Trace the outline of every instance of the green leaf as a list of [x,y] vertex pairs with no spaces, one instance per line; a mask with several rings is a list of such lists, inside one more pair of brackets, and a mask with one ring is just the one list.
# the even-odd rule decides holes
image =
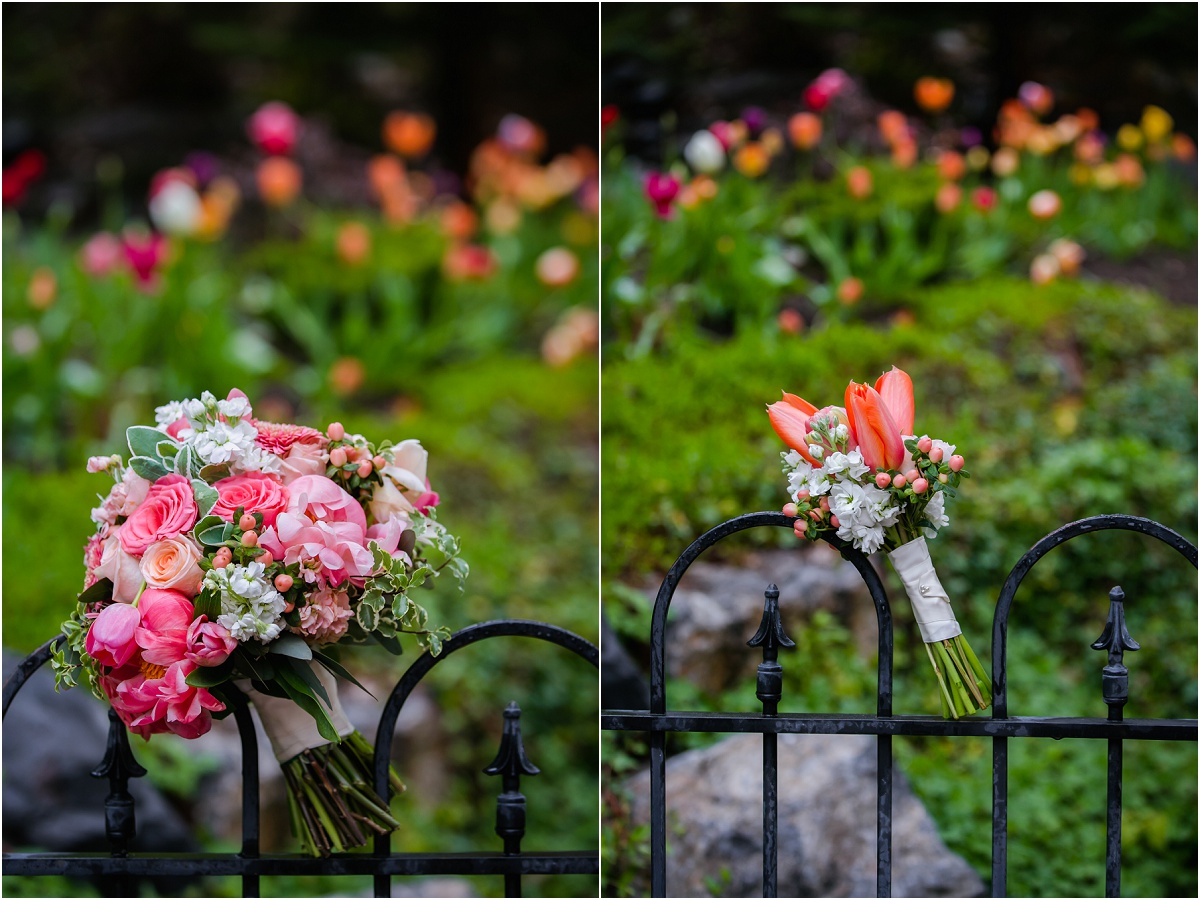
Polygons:
[[191,483],[193,488],[200,518],[206,517],[219,499],[219,494],[217,490],[201,480],[193,479]]
[[155,451],[158,456],[165,461],[167,459],[175,456],[180,448],[179,444],[171,439],[159,441],[155,446]]
[[197,539],[206,546],[216,547],[224,543],[226,526],[222,525],[214,526],[208,528],[198,534]]
[[154,482],[171,473],[163,463],[154,458],[143,456],[133,456],[130,461],[130,467],[142,478]]
[[202,466],[198,474],[199,478],[210,484],[227,477],[232,473],[229,464],[211,465]]
[[174,462],[174,467],[176,474],[180,474],[190,479],[194,473],[199,467],[199,462],[192,448],[185,446],[176,456]]
[[317,696],[323,701],[326,706],[331,708],[332,704],[327,690],[316,675],[311,665],[307,662],[292,659],[288,664],[292,673],[300,677]]
[[270,653],[293,658],[299,660],[312,660],[312,651],[308,644],[297,635],[288,633],[282,635],[268,645],[268,649]]
[[112,597],[113,587],[112,581],[106,578],[101,578],[88,588],[78,595],[78,602],[86,605],[106,601]]
[[238,661],[240,667],[244,669],[254,681],[265,682],[271,682],[276,676],[276,668],[272,662],[265,657],[256,658],[247,653],[242,653]]
[[391,610],[396,619],[402,621],[412,603],[406,594],[398,594],[393,600]]
[[281,668],[278,673],[279,677],[279,683],[287,693],[289,697],[314,718],[321,736],[334,743],[340,742],[340,738],[332,724],[326,711],[317,700],[311,689],[307,684],[290,670]]
[[359,603],[356,613],[356,619],[366,632],[373,632],[377,624],[378,616],[378,611],[367,603]]
[[331,656],[323,652],[314,650],[313,655],[314,659],[336,676],[345,679],[361,689],[374,699],[378,699],[364,686],[344,667],[335,659]]
[[369,636],[393,655],[399,656],[403,654],[403,648],[398,639],[394,637],[386,637],[375,632],[370,632]]
[[220,600],[217,592],[213,590],[204,590],[194,599],[194,618],[198,618],[201,614],[207,616],[208,621],[215,621],[221,610]]
[[225,682],[232,676],[234,665],[230,659],[215,667],[199,666],[185,678],[186,683],[193,686],[203,688],[210,688]]
[[174,443],[166,433],[155,428],[135,425],[127,428],[127,440],[132,456],[137,457],[144,457],[157,459],[160,455],[157,449],[158,444],[165,441]]
[[211,528],[225,525],[225,521],[218,516],[209,514],[200,518],[192,530],[192,534],[198,541],[200,534]]

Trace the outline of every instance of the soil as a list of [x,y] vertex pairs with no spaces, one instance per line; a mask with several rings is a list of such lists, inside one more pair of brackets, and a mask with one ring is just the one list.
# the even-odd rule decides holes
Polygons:
[[1198,269],[1196,252],[1187,253],[1165,249],[1151,249],[1129,260],[1119,260],[1104,258],[1088,259],[1083,268],[1085,273],[1094,278],[1115,283],[1151,289],[1172,303],[1182,306],[1197,306]]

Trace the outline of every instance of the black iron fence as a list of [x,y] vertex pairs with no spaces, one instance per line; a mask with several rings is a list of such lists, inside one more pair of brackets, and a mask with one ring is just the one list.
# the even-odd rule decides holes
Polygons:
[[[110,889],[131,886],[134,878],[165,876],[241,876],[243,897],[259,897],[260,877],[276,875],[373,876],[375,897],[391,897],[393,876],[480,875],[503,877],[506,896],[521,896],[521,878],[526,875],[599,875],[599,859],[596,847],[577,851],[533,852],[520,849],[525,830],[526,800],[520,789],[520,778],[540,772],[526,756],[521,735],[519,706],[511,702],[503,712],[504,724],[500,747],[486,773],[500,778],[495,827],[503,849],[466,853],[393,853],[390,835],[377,837],[371,852],[339,854],[324,859],[295,854],[263,854],[259,852],[260,810],[257,737],[246,697],[233,688],[233,710],[242,746],[242,848],[238,854],[149,854],[137,853],[134,802],[128,791],[129,779],[147,774],[133,756],[125,727],[111,710],[107,750],[93,776],[109,778],[111,789],[103,811],[111,853],[4,853],[3,874],[33,876],[55,875],[108,880]],[[421,655],[407,670],[390,693],[380,718],[375,741],[374,773],[376,793],[386,798],[394,728],[404,703],[426,674],[449,656],[483,640],[501,637],[525,637],[556,644],[598,667],[598,650],[594,645],[571,632],[546,623],[522,620],[502,620],[468,626],[447,639],[439,656]],[[59,635],[22,661],[3,689],[3,714],[29,677],[48,660]]]
[[1090,646],[1108,653],[1100,682],[1107,718],[1009,716],[1007,697],[1007,640],[1010,609],[1021,582],[1042,556],[1078,535],[1113,529],[1140,532],[1169,545],[1196,567],[1197,547],[1156,521],[1124,515],[1097,516],[1068,524],[1039,540],[1012,569],[1001,590],[993,621],[992,650],[993,703],[990,716],[951,720],[930,716],[892,715],[893,631],[889,602],[879,575],[863,554],[834,536],[827,540],[861,573],[875,606],[879,630],[876,714],[778,713],[782,690],[782,668],[778,660],[778,648],[792,645],[781,624],[776,585],[768,586],[761,625],[748,644],[762,649],[763,661],[758,667],[757,694],[763,706],[761,714],[668,712],[666,693],[666,624],[672,597],[689,566],[706,550],[733,534],[756,527],[792,527],[795,518],[771,511],[744,515],[722,523],[695,540],[672,565],[658,592],[653,611],[650,638],[650,705],[648,711],[606,710],[600,715],[603,730],[646,732],[650,749],[651,895],[666,896],[667,797],[665,787],[666,735],[679,732],[762,733],[763,737],[763,897],[777,897],[777,735],[782,734],[877,734],[877,896],[891,896],[892,848],[893,735],[993,738],[992,895],[1006,897],[1008,833],[1008,743],[1011,738],[1100,739],[1108,740],[1106,896],[1120,896],[1122,784],[1122,747],[1125,740],[1196,741],[1197,720],[1123,718],[1129,680],[1123,652],[1140,649],[1126,626],[1122,590],[1115,586],[1110,593],[1108,619],[1102,635]]

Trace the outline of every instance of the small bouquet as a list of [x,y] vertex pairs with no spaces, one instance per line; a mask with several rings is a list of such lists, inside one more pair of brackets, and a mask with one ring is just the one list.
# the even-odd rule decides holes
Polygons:
[[991,700],[990,680],[964,637],[930,559],[926,540],[950,523],[945,511],[945,498],[953,498],[961,479],[969,477],[954,445],[914,433],[914,399],[911,378],[895,366],[872,385],[851,382],[845,393],[845,406],[819,408],[788,392],[767,408],[774,430],[792,450],[782,455],[792,501],[782,508],[786,515],[796,516],[795,535],[812,539],[829,530],[867,555],[884,548],[910,599],[938,683],[944,717],[956,719],[988,707]]
[[[461,583],[468,573],[456,540],[436,519],[437,498],[426,477],[427,453],[416,440],[375,444],[333,422],[324,433],[304,426],[256,420],[246,395],[235,389],[222,401],[209,394],[157,408],[157,426],[128,428],[129,464],[116,455],[89,459],[88,471],[109,473],[116,482],[90,515],[98,528],[85,547],[85,586],[52,659],[60,688],[85,683],[99,699],[107,700],[130,730],[146,738],[165,731],[196,739],[230,711],[224,686],[232,682],[250,696],[286,777],[292,828],[308,853],[322,855],[360,845],[397,827],[386,800],[372,788],[372,746],[350,725],[338,701],[336,675],[358,684],[338,660],[335,644],[372,640],[399,654],[398,634],[413,634],[421,647],[436,655],[450,630],[431,626],[426,611],[410,597],[414,589],[445,573]],[[392,792],[405,788],[393,771]]]

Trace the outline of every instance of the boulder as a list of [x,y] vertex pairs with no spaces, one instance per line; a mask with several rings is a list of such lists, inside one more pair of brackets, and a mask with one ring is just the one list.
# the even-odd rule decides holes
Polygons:
[[[876,737],[864,735],[784,735],[778,737],[778,894],[782,897],[863,897],[876,895]],[[667,760],[666,790],[668,823],[667,896],[721,896],[762,897],[762,735],[749,734],[730,737],[708,748],[684,753]],[[975,897],[985,894],[981,878],[961,857],[949,851],[938,836],[935,824],[900,772],[895,769],[893,785],[892,896]],[[644,771],[625,782],[635,823],[649,822],[649,771]]]
[[[817,544],[790,550],[765,551],[749,555],[735,566],[698,561],[688,569],[672,600],[667,629],[667,674],[690,681],[707,691],[718,692],[753,676],[761,655],[747,651],[746,643],[758,628],[762,615],[764,592],[770,583],[777,584],[784,631],[793,635],[816,610],[829,611],[849,628],[864,659],[872,659],[877,650],[878,635],[875,608],[859,572],[827,544]],[[646,591],[652,604],[658,583]]]

